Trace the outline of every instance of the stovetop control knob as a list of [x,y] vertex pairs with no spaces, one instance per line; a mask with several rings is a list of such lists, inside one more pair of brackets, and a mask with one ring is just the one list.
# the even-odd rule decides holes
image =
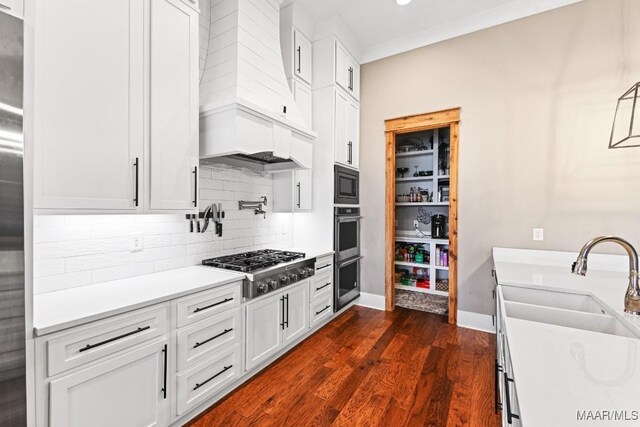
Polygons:
[[280,283],[283,285],[289,284],[290,283],[290,279],[289,276],[283,275],[281,276],[280,277]]
[[272,279],[268,281],[268,286],[272,289],[274,290],[277,289],[278,285],[278,281],[273,279]]
[[267,283],[263,282],[259,282],[258,281],[257,286],[258,293],[266,293],[268,290],[269,286]]
[[305,268],[300,268],[298,271],[300,275],[304,278],[308,277],[309,273],[307,269]]
[[296,282],[298,279],[298,274],[294,273],[289,273],[288,278],[289,276],[290,282],[291,283]]
[[313,276],[315,273],[315,269],[310,267],[307,267],[303,269],[307,272],[307,276]]

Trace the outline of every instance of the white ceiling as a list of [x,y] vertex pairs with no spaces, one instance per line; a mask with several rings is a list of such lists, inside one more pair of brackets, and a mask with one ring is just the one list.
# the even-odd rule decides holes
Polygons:
[[406,6],[398,6],[395,0],[285,0],[285,4],[295,2],[316,24],[339,15],[362,45],[363,53],[362,62],[368,62],[489,27],[545,11],[577,2],[582,0],[414,0]]

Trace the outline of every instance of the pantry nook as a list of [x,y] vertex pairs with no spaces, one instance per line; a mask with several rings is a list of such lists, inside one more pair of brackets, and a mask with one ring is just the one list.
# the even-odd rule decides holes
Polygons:
[[391,311],[397,306],[448,315],[449,324],[456,324],[457,298],[457,159],[459,136],[459,109],[386,120],[386,310]]

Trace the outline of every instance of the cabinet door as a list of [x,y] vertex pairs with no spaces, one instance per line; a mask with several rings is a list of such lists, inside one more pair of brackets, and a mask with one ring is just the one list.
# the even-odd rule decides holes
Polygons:
[[152,344],[110,359],[104,362],[52,381],[49,388],[49,410],[51,427],[84,426],[163,426],[168,424],[167,418],[170,400],[166,398],[163,389],[166,385],[164,373],[165,371],[167,340],[163,339]]
[[191,210],[196,207],[198,146],[198,13],[180,0],[154,0],[150,6],[150,133],[148,166],[149,170],[149,210]]
[[302,283],[297,285],[285,294],[285,314],[286,312],[284,335],[284,346],[296,340],[308,330],[309,326],[309,293],[308,295],[309,280],[306,280]]
[[353,167],[358,168],[359,164],[359,107],[350,101],[347,107],[347,144],[348,154],[347,152],[348,159],[347,163]]
[[298,30],[294,30],[294,71],[295,75],[310,85],[312,84],[312,42]]
[[310,88],[299,82],[294,79],[291,79],[292,89],[293,95],[299,110],[306,124],[312,129],[312,93]]
[[296,170],[294,173],[294,199],[295,203],[294,208],[295,211],[308,211],[312,209],[312,170]]
[[335,82],[346,91],[350,91],[350,74],[349,70],[350,66],[350,55],[342,44],[338,41],[336,41],[335,50]]
[[351,84],[351,88],[350,92],[356,100],[359,100],[360,86],[360,65],[356,61],[352,56],[350,68],[352,69]]
[[335,148],[335,162],[345,165],[349,165],[349,156],[347,115],[347,111],[349,103],[347,96],[337,89],[335,92],[335,110],[334,108],[335,118],[334,140]]
[[[143,202],[135,203],[136,181],[142,182],[144,67],[144,29],[143,2],[136,0],[89,1],[37,0],[35,4],[34,137],[34,207],[44,209],[136,210]],[[139,158],[138,169],[133,165]]]
[[283,345],[282,337],[283,321],[283,312],[284,306],[282,293],[273,296],[264,298],[257,301],[246,304],[246,332],[245,336],[246,344],[246,362],[245,366],[247,371],[256,366],[280,350]]

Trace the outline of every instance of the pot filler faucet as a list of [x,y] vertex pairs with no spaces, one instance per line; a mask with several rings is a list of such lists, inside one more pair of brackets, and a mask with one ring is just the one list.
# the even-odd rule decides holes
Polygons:
[[600,243],[607,242],[617,243],[625,249],[628,255],[629,261],[629,282],[625,297],[625,312],[640,315],[640,289],[638,275],[638,255],[634,247],[628,242],[622,238],[611,236],[601,236],[588,241],[581,249],[576,261],[572,265],[572,273],[577,275],[586,276],[587,270],[587,258],[592,248]]

